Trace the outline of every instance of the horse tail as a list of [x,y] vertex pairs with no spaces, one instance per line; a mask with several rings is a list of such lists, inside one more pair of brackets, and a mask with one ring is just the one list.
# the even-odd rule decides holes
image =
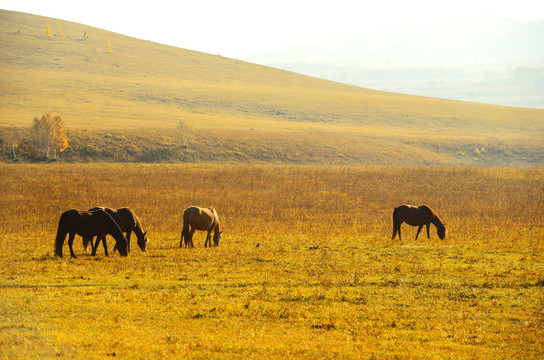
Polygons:
[[399,220],[398,207],[396,207],[394,208],[393,217],[393,231],[392,240],[394,239],[398,230],[400,225]]
[[59,221],[56,239],[55,242],[55,255],[61,257],[63,256],[62,251],[63,246],[67,231],[65,228],[66,228],[66,217],[64,212],[60,217]]
[[185,237],[185,242],[186,246],[188,246],[187,242],[188,240],[189,230],[189,226],[188,215],[186,211],[185,211],[183,215],[183,225],[181,235],[180,248],[183,247],[183,242]]

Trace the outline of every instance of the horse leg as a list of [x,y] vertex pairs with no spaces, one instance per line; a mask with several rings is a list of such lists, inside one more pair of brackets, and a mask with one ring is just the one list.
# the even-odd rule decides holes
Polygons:
[[190,225],[186,225],[184,222],[184,225],[182,229],[181,235],[180,248],[184,246],[187,248],[189,247],[190,238],[189,240],[190,233],[189,226]]
[[95,256],[96,254],[97,249],[101,241],[102,240],[100,236],[97,236],[96,240],[92,248],[92,251],[91,256]]
[[393,241],[395,237],[397,233],[398,231],[399,233],[399,240],[400,238],[400,225],[398,217],[398,210],[399,209],[395,208],[393,214],[393,232],[392,239]]
[[211,241],[211,232],[209,231],[208,230],[207,235],[205,243],[205,247],[208,247],[208,244],[210,248],[212,246]]
[[90,252],[88,248],[90,243],[91,249],[92,251],[93,246],[93,237],[83,237],[82,239],[84,248],[87,254],[88,253]]
[[[130,239],[132,232],[130,229],[126,234],[127,244],[127,252],[130,252]],[[116,245],[115,248],[113,249],[116,249]]]
[[194,233],[196,229],[194,228],[192,228],[189,232],[189,239],[186,238],[186,246],[189,247],[194,248],[193,237]]
[[105,253],[105,256],[109,256],[107,248],[106,235],[103,235],[102,240]]
[[428,224],[430,223],[426,224],[427,235],[429,240],[430,240],[430,236],[429,231],[430,224]]
[[69,233],[69,238],[68,243],[71,255],[72,258],[76,258],[75,254],[73,250],[73,244],[75,236],[75,233]]
[[418,228],[417,233],[415,239],[416,241],[417,239],[419,234],[423,226],[424,225],[420,225]]

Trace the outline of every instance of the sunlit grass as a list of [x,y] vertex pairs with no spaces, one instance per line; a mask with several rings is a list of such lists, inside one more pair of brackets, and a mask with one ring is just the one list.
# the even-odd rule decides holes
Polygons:
[[[0,185],[3,191],[0,209],[0,354],[8,358],[96,357],[149,358],[402,358],[538,358],[542,356],[543,227],[541,214],[543,170],[459,169],[444,168],[197,165],[50,165],[0,165]],[[53,258],[53,243],[59,215],[68,208],[87,208],[94,205],[131,206],[152,238],[147,254],[136,249],[125,259],[116,254],[106,258],[100,250],[95,258],[85,254],[79,238],[73,243],[78,259]],[[403,225],[403,242],[391,241],[391,212],[394,205],[425,202],[435,209],[448,226],[448,238],[440,242],[433,227],[430,241],[424,236],[413,242],[416,229]],[[195,249],[178,249],[183,208],[192,204],[217,207],[225,234],[219,248],[203,249],[204,233],[195,234]]]

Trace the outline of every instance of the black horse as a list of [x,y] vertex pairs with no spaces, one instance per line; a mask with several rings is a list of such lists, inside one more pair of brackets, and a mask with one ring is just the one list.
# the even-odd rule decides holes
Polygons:
[[399,240],[401,240],[401,226],[403,221],[412,226],[418,226],[418,228],[415,240],[417,240],[419,234],[423,226],[426,225],[427,235],[430,240],[429,230],[429,226],[432,222],[436,226],[438,235],[440,239],[444,239],[446,235],[446,228],[436,213],[431,208],[426,205],[422,205],[418,207],[410,205],[402,205],[395,207],[393,214],[393,234],[392,238],[393,240],[398,232]]
[[[140,247],[141,251],[146,251],[146,247],[149,240],[146,231],[145,233],[138,218],[133,211],[133,210],[127,207],[116,209],[101,207],[94,207],[88,211],[102,210],[107,212],[116,222],[122,232],[124,232],[127,240],[127,249],[130,253],[130,240],[132,232],[136,233],[138,246]],[[90,240],[93,249],[98,247],[98,240],[93,246],[92,242],[92,238],[83,238],[83,244],[86,249]],[[118,250],[115,246],[113,251]]]
[[[121,256],[127,256],[128,252],[127,245],[127,241],[117,224],[108,213],[102,210],[92,212],[73,209],[65,212],[60,217],[55,244],[55,254],[61,258],[63,255],[63,246],[66,234],[69,234],[68,244],[70,249],[71,257],[76,258],[72,246],[76,234],[80,235],[83,239],[90,238],[97,236],[98,239],[97,244],[101,239],[104,245],[105,255],[108,256],[106,241],[106,235],[112,235],[116,241],[116,246]],[[96,253],[96,248],[94,248],[93,255]]]

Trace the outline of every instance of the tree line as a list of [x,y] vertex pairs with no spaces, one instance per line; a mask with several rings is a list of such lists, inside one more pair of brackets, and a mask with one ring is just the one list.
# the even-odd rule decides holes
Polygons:
[[68,140],[63,119],[61,115],[52,116],[49,112],[40,116],[36,116],[33,120],[32,126],[27,129],[27,134],[23,133],[14,127],[10,129],[7,139],[7,145],[14,160],[19,161],[19,156],[23,148],[29,153],[29,157],[34,160],[41,160],[45,161],[52,160],[57,160],[58,154],[64,151],[68,146]]
[[[193,128],[185,120],[180,120],[175,130],[148,129],[144,132],[139,129],[135,131],[129,130],[83,130],[65,128],[64,119],[59,115],[53,116],[49,112],[34,118],[30,126],[22,127],[13,126],[5,127],[0,127],[0,161],[46,162],[58,160],[60,155],[63,161],[106,161],[129,162],[183,161],[197,161],[198,157],[197,150],[191,145],[193,136]],[[68,139],[71,140],[68,148]]]

